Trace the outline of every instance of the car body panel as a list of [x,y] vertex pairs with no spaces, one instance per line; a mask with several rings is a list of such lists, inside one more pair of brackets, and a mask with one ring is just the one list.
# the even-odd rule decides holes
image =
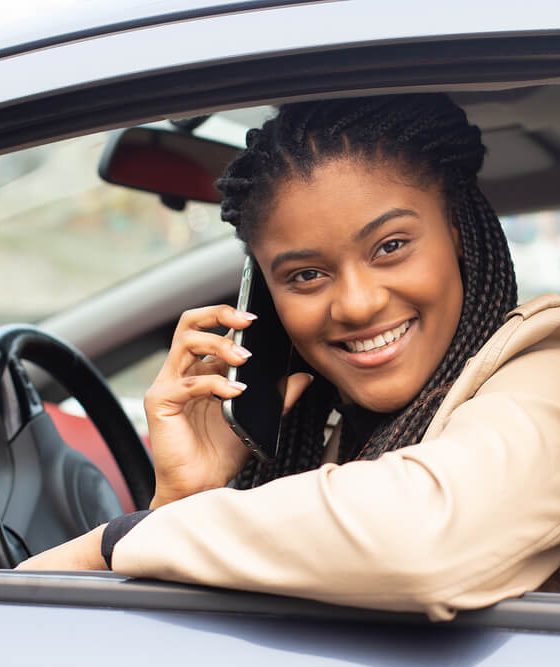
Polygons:
[[[19,572],[11,576],[0,573],[0,582],[6,602],[0,608],[4,630],[14,639],[31,624],[35,631],[32,646],[28,646],[25,662],[21,663],[16,641],[8,647],[7,664],[41,665],[45,655],[57,657],[57,666],[75,664],[77,657],[84,666],[112,663],[118,657],[121,664],[150,665],[156,660],[167,665],[185,664],[186,659],[204,665],[260,665],[265,664],[418,666],[479,665],[508,666],[532,664],[537,653],[539,666],[557,665],[560,633],[544,635],[536,628],[547,626],[545,594],[527,595],[527,603],[537,619],[522,631],[500,626],[522,624],[521,601],[505,602],[493,609],[463,614],[455,622],[432,624],[422,615],[387,613],[340,607],[292,598],[130,579],[100,573],[47,575],[43,573]],[[557,618],[548,626],[559,628]]]
[[160,0],[156,2],[152,0],[121,0],[117,3],[107,0],[96,0],[95,4],[69,3],[64,0],[49,0],[49,11],[50,21],[45,23],[43,16],[34,12],[27,4],[11,7],[0,26],[0,55],[16,53],[93,36],[161,23],[240,11],[302,3],[308,0],[222,0],[218,3],[205,0]]
[[[437,37],[447,40],[476,36],[531,34],[537,32],[557,34],[560,28],[560,17],[553,3],[540,0],[532,7],[513,1],[506,12],[500,5],[477,2],[462,6],[441,3],[418,13],[414,0],[387,7],[380,13],[376,5],[368,0],[334,0],[330,2],[308,3],[252,12],[243,12],[158,25],[65,44],[0,59],[0,80],[4,81],[0,94],[0,107],[14,101],[39,96],[48,91],[63,91],[151,71],[155,72],[242,60],[313,51],[319,49],[425,40]],[[407,14],[414,17],[414,21],[403,21]],[[480,14],[484,15],[484,28],[480,24]]]
[[[352,665],[367,665],[371,667],[437,667],[485,665],[489,667],[537,664],[541,667],[555,667],[558,663],[560,636],[535,633],[518,634],[509,630],[397,626],[390,627],[278,618],[228,614],[209,614],[48,606],[6,605],[2,607],[3,629],[12,638],[3,652],[4,664],[42,665],[46,656],[56,656],[56,667],[97,667],[104,664],[133,664],[137,667],[151,667],[162,664],[168,667],[190,664],[268,667],[290,665],[348,667]],[[28,642],[29,628],[33,628],[33,648],[27,651],[25,663],[19,662],[20,652],[11,648],[20,642]]]

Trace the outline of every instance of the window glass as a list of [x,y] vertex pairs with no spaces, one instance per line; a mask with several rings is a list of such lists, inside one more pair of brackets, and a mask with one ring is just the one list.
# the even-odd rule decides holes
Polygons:
[[[0,156],[0,323],[15,321],[37,322],[115,284],[212,239],[234,233],[233,227],[220,221],[219,205],[188,202],[184,211],[177,212],[165,207],[156,195],[107,184],[97,174],[99,159],[111,133],[102,132]],[[193,131],[196,136],[243,148],[248,127],[260,125],[275,112],[270,106],[225,111],[210,116]],[[169,126],[168,120],[159,124]]]
[[17,321],[38,321],[114,284],[218,236],[233,233],[231,226],[220,222],[218,205],[189,202],[185,210],[178,212],[166,208],[155,195],[107,184],[96,175],[99,158],[109,133],[100,133],[18,152],[0,157],[0,322]]
[[515,267],[519,290],[519,301],[522,303],[539,295],[554,292],[560,292],[560,210],[551,210],[508,216],[501,219],[510,247]]

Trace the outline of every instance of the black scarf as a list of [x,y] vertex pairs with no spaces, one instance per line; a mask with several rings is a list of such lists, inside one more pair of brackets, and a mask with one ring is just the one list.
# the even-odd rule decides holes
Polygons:
[[354,403],[346,404],[339,403],[334,407],[342,416],[342,427],[337,462],[341,464],[356,459],[369,440],[374,440],[382,432],[384,428],[394,417],[395,413],[380,413],[372,411]]

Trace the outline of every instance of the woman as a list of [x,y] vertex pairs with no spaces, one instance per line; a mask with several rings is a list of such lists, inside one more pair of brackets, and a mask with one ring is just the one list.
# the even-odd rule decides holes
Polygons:
[[[222,420],[218,398],[238,396],[245,388],[226,381],[226,364],[243,365],[251,353],[206,330],[219,325],[234,329],[249,327],[255,316],[220,305],[186,312],[180,319],[167,360],[145,399],[157,480],[151,515],[134,514],[25,562],[24,568],[102,568],[101,541],[108,562],[120,573],[309,597],[336,603],[400,610],[423,610],[434,619],[451,619],[457,609],[477,607],[536,588],[560,566],[560,301],[550,296],[516,309],[514,270],[499,221],[475,183],[484,153],[478,128],[469,125],[463,112],[444,95],[410,95],[301,104],[283,107],[277,117],[247,134],[248,147],[230,166],[218,184],[224,195],[222,217],[233,224],[261,267],[281,319],[299,353],[314,372],[289,378],[286,425],[278,457],[273,466],[256,463]],[[342,418],[324,447],[326,421],[334,409]],[[243,491],[225,486],[233,479]]]

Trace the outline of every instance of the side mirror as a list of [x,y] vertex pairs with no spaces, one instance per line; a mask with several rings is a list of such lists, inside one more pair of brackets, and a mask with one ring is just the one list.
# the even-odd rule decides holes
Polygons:
[[165,205],[175,210],[182,210],[188,200],[214,203],[220,203],[220,194],[214,186],[215,181],[238,152],[237,148],[195,137],[180,130],[169,130],[152,127],[134,127],[114,132],[101,155],[98,171],[101,178],[110,183],[130,188],[158,194]]

